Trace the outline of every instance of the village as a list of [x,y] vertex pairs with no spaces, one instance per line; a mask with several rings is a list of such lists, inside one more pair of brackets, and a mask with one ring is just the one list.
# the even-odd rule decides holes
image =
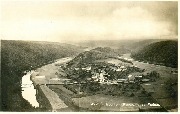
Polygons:
[[[103,106],[102,110],[107,110],[106,107],[111,107],[111,103],[107,102],[105,101],[107,100],[101,100],[97,103],[93,103],[92,98],[90,98],[94,96],[98,96],[96,99],[101,96],[107,98],[111,96],[116,98],[120,97],[124,100],[130,98],[134,100],[128,100],[123,102],[118,100],[120,104],[113,110],[117,111],[118,107],[121,107],[121,110],[127,111],[134,110],[132,111],[147,110],[163,110],[163,109],[151,96],[151,92],[146,91],[141,84],[145,84],[149,83],[154,82],[159,78],[159,74],[155,71],[150,72],[145,75],[142,73],[146,70],[145,69],[141,69],[134,65],[130,63],[123,62],[119,64],[115,64],[104,62],[94,62],[92,63],[86,63],[78,65],[77,66],[79,67],[67,67],[68,63],[59,65],[59,67],[63,69],[66,73],[69,80],[66,80],[63,86],[68,90],[74,93],[70,95],[73,102],[76,105],[83,108],[95,106],[92,110],[99,110],[101,109],[96,109],[99,105]],[[138,104],[138,106],[127,106],[130,101],[134,103]],[[75,103],[84,101],[85,99],[84,106],[82,106]],[[138,71],[138,75],[133,75],[133,73],[137,73]],[[158,105],[153,105],[151,106],[149,105],[154,103]],[[139,100],[144,98],[144,101]],[[92,100],[87,100],[89,98]],[[126,103],[126,105],[121,104]],[[133,109],[128,109],[130,107]],[[76,101],[76,99],[80,100]],[[113,102],[115,102],[114,99]]]
[[[94,94],[101,94],[117,96],[130,96],[128,97],[137,96],[149,96],[150,93],[146,92],[142,87],[141,84],[150,82],[154,82],[159,78],[159,74],[155,71],[146,74],[146,75],[142,74],[145,70],[146,69],[141,69],[134,65],[130,63],[123,62],[119,64],[115,64],[103,62],[93,62],[95,63],[90,63],[86,64],[86,63],[78,65],[76,65],[80,67],[67,67],[69,63],[63,64],[56,64],[56,66],[59,66],[66,74],[66,80],[63,80],[64,85],[68,90],[72,91],[76,94],[79,94],[75,97],[83,97]],[[131,73],[137,73],[138,71],[138,75],[134,75]]]
[[[165,110],[156,100],[154,96],[157,92],[154,85],[160,80],[160,75],[158,72],[151,70],[139,68],[139,67],[129,62],[123,62],[118,59],[119,63],[117,61],[113,62],[111,61],[115,59],[111,59],[107,61],[95,61],[91,63],[82,63],[75,66],[70,67],[68,62],[61,63],[57,62],[54,63],[49,66],[44,66],[45,69],[48,69],[48,67],[51,67],[51,71],[46,70],[38,69],[31,75],[31,78],[35,87],[41,91],[41,85],[45,85],[51,90],[55,93],[61,98],[62,98],[65,104],[69,104],[74,107],[79,108],[91,110],[105,110],[119,111],[119,107],[121,107],[121,111],[136,111],[149,110],[147,111],[154,110]],[[124,103],[135,103],[140,104],[137,106],[132,106],[120,105]],[[117,106],[113,109],[109,109],[113,103],[120,104]],[[154,103],[159,105],[157,106],[152,105],[152,106],[148,105],[148,103],[152,104]],[[110,101],[104,100],[109,98],[113,100]],[[94,99],[99,99],[98,102],[92,100]],[[160,82],[158,86],[163,86]],[[99,109],[98,108],[100,104],[101,108]],[[158,96],[159,98],[163,97]],[[49,75],[46,74],[49,73]]]
[[[134,64],[123,63],[117,65],[110,63],[100,62],[96,62],[98,63],[91,63],[87,64],[85,63],[81,65],[79,65],[79,67],[70,68],[66,67],[68,65],[64,64],[59,66],[67,73],[67,77],[73,80],[76,80],[73,82],[77,83],[95,82],[102,84],[121,84],[126,83],[124,84],[131,83],[138,83],[153,82],[157,79],[159,78],[159,74],[155,71],[146,74],[145,76],[142,72],[146,71],[144,70],[146,69],[141,69],[136,66],[132,65]],[[133,75],[130,73],[135,73],[133,72],[138,72],[139,75]]]

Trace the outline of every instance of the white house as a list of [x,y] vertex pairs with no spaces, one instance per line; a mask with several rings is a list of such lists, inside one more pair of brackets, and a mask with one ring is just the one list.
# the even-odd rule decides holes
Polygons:
[[101,83],[104,82],[105,79],[104,78],[103,73],[100,73],[99,78],[99,80]]
[[135,77],[132,75],[128,75],[128,80],[130,81],[134,81]]
[[91,66],[87,67],[86,66],[86,70],[91,70]]

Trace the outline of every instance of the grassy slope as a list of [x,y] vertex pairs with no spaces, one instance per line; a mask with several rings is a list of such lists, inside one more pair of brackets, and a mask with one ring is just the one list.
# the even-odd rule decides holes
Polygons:
[[176,41],[172,41],[168,40],[166,41],[162,41],[150,44],[142,49],[138,51],[131,54],[131,55],[134,59],[139,60],[146,61],[154,63],[160,63],[166,66],[175,67],[177,68],[178,64],[178,42]]
[[1,73],[1,96],[2,100],[1,105],[1,110],[6,111],[32,111],[34,108],[30,106],[30,104],[22,98],[21,93],[21,78],[23,75],[22,71],[33,69],[39,66],[47,63],[56,59],[68,56],[73,56],[77,54],[80,50],[79,47],[74,46],[70,45],[57,43],[44,42],[40,42],[20,41],[8,41],[2,40],[1,43],[1,66],[2,64]]

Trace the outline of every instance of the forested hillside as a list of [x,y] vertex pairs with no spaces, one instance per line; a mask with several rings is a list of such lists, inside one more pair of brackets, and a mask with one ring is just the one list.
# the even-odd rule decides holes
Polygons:
[[56,59],[69,56],[74,56],[78,54],[78,53],[82,51],[79,47],[67,44],[56,43],[50,42],[41,42],[21,41],[8,41],[2,40],[1,43],[1,102],[1,110],[6,111],[32,111],[33,107],[31,107],[29,103],[22,98],[21,93],[21,79],[25,70],[29,70],[34,69],[47,63],[52,62]]
[[176,67],[177,69],[178,63],[178,43],[177,41],[173,41],[170,40],[166,41],[162,41],[150,44],[149,45],[144,47],[145,48],[138,50],[140,51],[134,52],[130,56],[137,60],[143,61],[147,61],[151,63],[164,65],[167,66],[172,67]]
[[111,57],[115,57],[121,55],[121,51],[120,53],[118,49],[112,49],[108,47],[103,47],[105,48],[99,47],[93,49],[92,50],[83,52],[81,53],[68,63],[68,66],[77,66],[81,65],[85,63],[91,63],[97,61],[95,60],[105,59]]

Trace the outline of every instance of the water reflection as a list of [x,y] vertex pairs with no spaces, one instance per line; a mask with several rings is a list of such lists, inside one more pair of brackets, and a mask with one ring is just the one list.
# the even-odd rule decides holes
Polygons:
[[34,89],[34,87],[31,80],[30,81],[30,76],[33,72],[32,70],[31,72],[27,72],[27,74],[22,77],[22,86],[21,84],[22,90],[22,94],[23,98],[30,102],[31,105],[35,107],[39,107],[39,104],[36,99],[36,89]]

